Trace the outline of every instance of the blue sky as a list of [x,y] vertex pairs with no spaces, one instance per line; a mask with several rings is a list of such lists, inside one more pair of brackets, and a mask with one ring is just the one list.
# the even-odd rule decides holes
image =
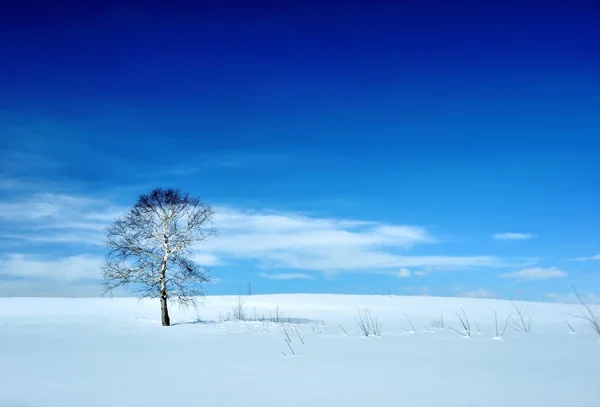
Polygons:
[[600,147],[600,66],[598,10],[576,6],[537,9],[533,6],[455,9],[352,2],[315,7],[280,4],[250,8],[149,3],[142,7],[110,2],[31,7],[26,1],[0,16],[0,138],[0,295],[98,295],[104,226],[134,203],[138,195],[158,186],[183,188],[214,206],[220,238],[197,254],[197,261],[210,265],[217,282],[208,289],[210,294],[239,294],[250,280],[255,293],[288,292],[379,293],[476,296],[559,301],[568,299],[571,283],[588,296],[600,294]]

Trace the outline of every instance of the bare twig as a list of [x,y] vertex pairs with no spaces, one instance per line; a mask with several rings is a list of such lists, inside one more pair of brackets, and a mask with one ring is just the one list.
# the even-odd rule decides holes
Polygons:
[[288,347],[292,353],[292,355],[295,355],[295,352],[291,345],[292,340],[285,326],[285,324],[281,323],[284,333],[284,339]]
[[416,331],[413,324],[412,323],[410,319],[406,313],[404,313],[404,315],[408,321],[412,329],[412,331],[408,331],[405,327],[404,329],[406,332],[411,333],[415,333]]
[[466,337],[471,337],[471,327],[467,316],[464,310],[461,307],[462,313],[463,311],[464,318],[459,315],[461,314],[455,313],[459,319],[463,327],[464,331],[462,332],[459,331],[454,328],[451,327],[449,328],[460,334]]
[[511,302],[516,311],[516,315],[512,317],[513,325],[513,329],[517,331],[522,331],[527,333],[531,332],[532,321],[530,317],[528,319],[522,305],[518,306],[514,303]]
[[566,324],[570,330],[570,333],[574,333],[572,334],[576,333],[576,332],[572,326],[566,319],[565,322]]
[[513,314],[512,313],[506,318],[505,323],[501,331],[499,331],[498,324],[497,314],[494,310],[495,320],[496,334],[495,338],[500,339],[502,339],[505,333],[509,323],[511,320]]
[[304,345],[304,340],[299,333],[299,332],[296,326],[294,326],[294,329],[301,343]]
[[278,305],[277,306],[275,310],[275,313],[270,313],[270,317],[271,321],[276,323],[280,323],[284,322],[284,318],[283,314],[280,309]]
[[296,355],[294,350],[291,345],[291,342],[290,342],[286,340],[286,343],[288,347],[294,356]]
[[338,324],[338,325],[346,336],[348,336],[348,334],[344,328],[341,324]]
[[286,339],[287,342],[291,342],[291,339],[287,330],[285,326],[285,325],[282,324],[282,325]]
[[570,315],[576,318],[581,319],[587,322],[589,327],[592,328],[600,337],[600,314],[597,310],[593,310],[590,306],[585,303],[573,285],[572,287],[578,300],[583,307],[583,311],[581,308],[579,311],[580,315]]

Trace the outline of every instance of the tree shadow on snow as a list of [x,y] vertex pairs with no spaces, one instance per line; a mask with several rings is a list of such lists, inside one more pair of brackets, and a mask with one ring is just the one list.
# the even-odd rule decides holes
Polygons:
[[172,323],[171,326],[186,325],[194,325],[198,324],[203,325],[212,325],[220,323],[218,322],[220,321],[212,320],[192,320],[190,321],[183,321]]

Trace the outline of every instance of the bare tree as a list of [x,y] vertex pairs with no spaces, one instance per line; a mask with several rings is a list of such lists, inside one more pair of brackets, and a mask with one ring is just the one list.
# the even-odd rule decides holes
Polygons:
[[163,189],[159,188],[141,196],[128,213],[114,222],[107,230],[107,245],[109,252],[103,270],[105,294],[119,287],[127,285],[134,289],[141,298],[160,298],[162,326],[170,326],[170,321],[167,302],[173,301],[184,307],[197,306],[197,298],[205,295],[203,284],[210,281],[206,268],[196,264],[190,257],[196,245],[216,235],[216,230],[211,227],[213,211],[211,207],[200,200],[183,193],[176,189]]

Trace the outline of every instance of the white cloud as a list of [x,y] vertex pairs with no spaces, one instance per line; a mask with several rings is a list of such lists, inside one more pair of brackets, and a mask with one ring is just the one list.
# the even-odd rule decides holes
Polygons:
[[554,267],[548,268],[530,268],[519,271],[508,273],[503,274],[499,277],[506,278],[522,280],[545,280],[550,279],[565,278],[569,274]]
[[[403,253],[415,245],[436,243],[436,239],[420,226],[390,224],[361,220],[310,216],[306,214],[272,211],[248,211],[215,205],[214,225],[220,233],[217,239],[199,245],[193,258],[200,264],[209,266],[220,265],[238,260],[255,260],[264,268],[276,268],[303,271],[319,271],[330,277],[343,272],[387,273],[407,277],[409,272],[401,270],[416,267],[424,270],[481,268],[506,266],[505,262],[493,256],[411,256]],[[106,200],[73,195],[45,193],[7,202],[0,202],[0,219],[8,226],[0,237],[31,243],[69,244],[73,247],[84,245],[100,248],[105,242],[104,230],[108,224],[128,210]],[[32,270],[46,270],[39,274],[47,274],[57,267],[56,260],[47,261],[37,260]],[[29,261],[26,257],[16,258],[12,257],[12,270],[17,270],[15,263]],[[72,269],[69,275],[77,275]],[[47,268],[43,269],[43,263],[48,264]]]
[[310,280],[314,280],[314,277],[304,273],[288,273],[274,274],[262,273],[258,273],[259,276],[266,279],[277,280],[295,280],[299,279]]
[[381,250],[352,250],[341,247],[327,251],[318,249],[307,251],[300,251],[294,252],[291,247],[288,252],[263,252],[263,260],[269,260],[268,265],[276,267],[286,267],[310,270],[349,272],[387,269],[405,267],[417,267],[435,264],[451,268],[490,267],[500,266],[501,264],[496,258],[485,256],[462,257],[458,256],[408,256],[392,254]]
[[34,195],[23,199],[6,202],[0,202],[0,219],[7,223],[11,229],[11,233],[1,233],[0,237],[11,239],[16,239],[33,243],[53,243],[102,246],[104,242],[104,230],[109,223],[125,212],[124,208],[113,205],[108,201],[85,197],[60,194],[45,193]]
[[536,236],[535,234],[525,233],[497,233],[493,235],[494,239],[499,240],[525,240],[530,239]]
[[218,257],[213,254],[209,253],[202,252],[198,252],[191,256],[192,260],[199,265],[204,266],[212,266],[220,264]]
[[574,259],[574,261],[587,261],[600,260],[600,254],[598,254],[588,257],[582,257]]
[[397,253],[415,245],[434,243],[435,239],[424,229],[418,226],[382,224],[370,221],[313,217],[292,213],[241,211],[229,208],[215,207],[215,227],[220,231],[219,238],[206,245],[206,250],[223,257],[258,260],[264,267],[288,268],[321,271],[329,274],[348,271],[378,271],[409,267],[439,266],[447,268],[494,267],[503,265],[501,260],[491,256],[408,256]]
[[100,268],[104,260],[101,256],[85,255],[77,255],[53,259],[36,259],[20,254],[10,254],[0,262],[0,275],[21,278],[35,278],[48,279],[66,282],[70,282],[89,279],[102,279]]
[[298,248],[327,247],[343,246],[348,247],[355,247],[385,245],[405,248],[422,243],[431,243],[435,240],[422,228],[415,226],[403,226],[379,224],[374,222],[340,219],[310,217],[293,213],[259,213],[252,211],[239,211],[221,207],[216,207],[214,221],[216,226],[222,233],[219,239],[215,242],[213,247],[217,250],[224,248],[228,250],[234,247],[237,252],[244,251],[255,251],[294,247]]
[[423,271],[416,271],[414,274],[414,275],[419,276],[426,276],[427,274],[427,272]]
[[410,270],[406,268],[402,268],[398,273],[398,277],[405,278],[407,278],[411,276],[411,272]]

